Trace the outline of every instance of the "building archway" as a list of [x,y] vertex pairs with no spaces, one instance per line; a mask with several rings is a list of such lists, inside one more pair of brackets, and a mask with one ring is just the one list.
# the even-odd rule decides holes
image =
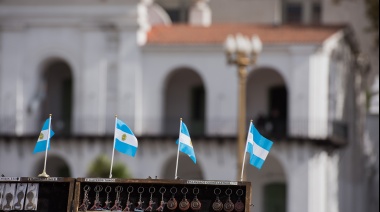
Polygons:
[[[180,153],[179,158],[177,176],[182,179],[187,179],[202,180],[204,179],[202,170],[201,169],[197,160],[197,164],[194,164],[192,160],[186,155],[183,155],[183,153]],[[163,179],[174,179],[175,175],[176,161],[176,155],[170,157],[167,161],[163,167],[162,174]]]
[[72,106],[73,96],[73,85],[72,72],[71,68],[68,63],[63,60],[59,59],[51,59],[44,64],[42,71],[42,78],[44,86],[44,90],[45,96],[42,102],[41,115],[41,123],[48,117],[48,113],[53,115],[53,120],[51,124],[54,131],[62,135],[71,133]]
[[287,135],[288,102],[288,92],[284,78],[275,70],[267,68],[262,68],[253,71],[247,78],[247,124],[251,118],[255,125],[264,136],[283,137]]
[[188,68],[179,68],[169,74],[166,81],[164,94],[165,98],[164,113],[164,134],[169,135],[178,135],[179,129],[179,120],[181,117],[188,127],[191,136],[199,136],[204,134],[205,130],[205,113],[206,91],[202,80],[198,73]]
[[252,198],[251,202],[255,205],[255,211],[260,212],[270,212],[275,211],[282,212],[286,212],[287,196],[287,183],[285,170],[279,160],[269,154],[261,170],[249,165],[249,160],[246,168],[247,180],[251,182],[252,188]]
[[[62,157],[55,155],[53,155],[48,157],[48,159],[46,167],[46,173],[53,177],[71,177],[71,171],[69,166],[66,162]],[[37,176],[41,173],[42,173],[44,165],[44,157],[37,161],[38,162],[32,176]]]

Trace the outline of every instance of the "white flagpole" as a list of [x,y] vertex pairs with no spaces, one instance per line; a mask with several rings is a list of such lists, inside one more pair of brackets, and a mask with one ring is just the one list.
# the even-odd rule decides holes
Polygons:
[[47,141],[46,146],[45,153],[44,168],[42,173],[37,176],[42,177],[46,177],[46,178],[50,176],[46,173],[46,171],[47,155],[49,143],[50,143],[50,134],[51,124],[52,114],[49,114],[49,124],[48,128]]
[[179,135],[178,142],[177,157],[176,166],[175,175],[175,179],[178,179],[177,173],[178,169],[179,153],[180,145],[180,138],[182,123],[182,118],[180,118],[180,122]]
[[246,155],[247,151],[248,143],[248,139],[251,128],[252,122],[252,120],[251,120],[248,132],[247,137],[246,145],[243,159],[242,168],[240,181],[243,181],[243,176],[245,164]]
[[112,172],[113,164],[114,156],[115,144],[116,136],[117,120],[117,115],[115,115],[115,123],[114,138],[113,148],[112,155],[111,164],[109,178],[112,178]]

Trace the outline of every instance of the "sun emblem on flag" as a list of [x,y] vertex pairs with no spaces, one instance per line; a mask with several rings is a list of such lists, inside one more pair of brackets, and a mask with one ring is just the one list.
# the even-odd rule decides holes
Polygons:
[[40,133],[39,138],[39,139],[43,139],[44,138],[44,134],[42,133]]
[[125,135],[124,133],[121,138],[123,142],[124,141],[125,141],[127,137],[126,133]]
[[193,146],[191,139],[190,141],[190,145]]

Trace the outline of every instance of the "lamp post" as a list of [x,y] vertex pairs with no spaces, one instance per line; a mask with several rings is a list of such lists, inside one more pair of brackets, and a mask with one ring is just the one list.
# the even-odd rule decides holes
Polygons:
[[[235,35],[237,36],[230,35],[226,38],[225,43],[225,48],[228,64],[232,64],[236,65],[238,69],[239,87],[239,94],[238,123],[238,130],[237,153],[237,166],[238,174],[237,172],[238,180],[240,175],[242,167],[243,161],[243,157],[245,149],[246,123],[245,116],[246,118],[246,90],[247,70],[247,66],[255,64],[258,55],[262,49],[262,43],[260,39],[257,35],[252,36],[252,38],[249,38],[240,34]],[[242,178],[245,179],[245,176]]]

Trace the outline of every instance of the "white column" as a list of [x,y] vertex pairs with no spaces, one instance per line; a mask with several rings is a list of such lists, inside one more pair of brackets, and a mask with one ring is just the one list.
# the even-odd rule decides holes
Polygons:
[[290,48],[291,55],[289,73],[291,81],[289,83],[289,109],[290,136],[308,136],[308,131],[309,98],[308,100],[309,92],[309,70],[310,66],[309,61],[310,49],[307,47],[295,46]]
[[142,68],[140,47],[137,42],[137,27],[126,27],[120,26],[119,38],[120,40],[118,54],[118,67],[117,82],[118,86],[117,103],[117,110],[116,112],[121,119],[130,127],[135,134],[139,134],[141,132],[142,124],[141,107],[142,109],[142,87],[141,82]]
[[287,177],[288,181],[287,188],[287,211],[292,212],[308,212],[309,206],[309,174],[310,169],[309,164],[309,153],[308,155],[309,147],[305,146],[301,149],[299,145],[294,144],[290,144],[288,155],[288,162],[287,171],[288,175]]
[[99,121],[103,121],[102,117],[103,113],[102,111],[105,107],[106,99],[106,92],[99,90],[101,89],[105,89],[104,83],[107,81],[101,77],[104,71],[104,63],[106,59],[105,38],[105,33],[101,31],[95,26],[90,27],[85,27],[83,34],[83,59],[82,82],[77,85],[81,86],[82,94],[82,101],[80,117],[80,122],[82,123],[79,127],[83,129],[77,129],[78,133],[89,134],[97,134],[100,132],[104,132],[104,129],[99,129]]

